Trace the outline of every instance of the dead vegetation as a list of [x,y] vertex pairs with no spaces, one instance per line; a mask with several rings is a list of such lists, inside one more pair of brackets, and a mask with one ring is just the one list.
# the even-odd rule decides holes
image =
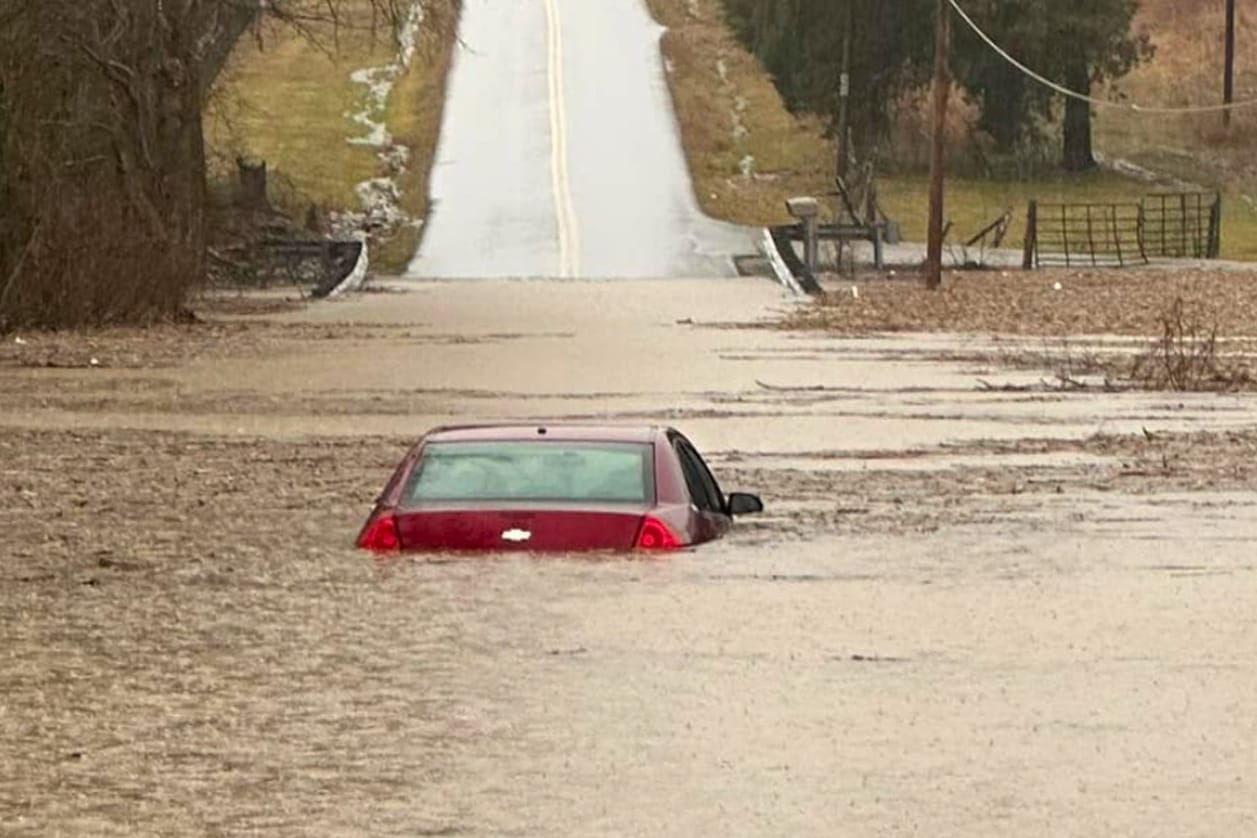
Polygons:
[[[1092,493],[1138,496],[1183,492],[1248,492],[1257,484],[1257,433],[1251,430],[1229,432],[1104,434],[1076,440],[1053,439],[979,442],[914,452],[920,468],[867,467],[818,471],[756,467],[753,461],[722,467],[721,475],[731,482],[761,487],[765,495],[787,501],[773,506],[770,516],[749,525],[771,530],[777,539],[788,533],[806,538],[822,531],[854,535],[873,533],[928,533],[959,526],[1002,524],[1037,514],[1050,497],[1080,498]],[[930,460],[938,456],[972,458],[974,465],[950,468],[931,468]],[[1003,459],[999,464],[981,464],[982,458]],[[900,451],[894,458],[902,462],[906,455]],[[1072,455],[1085,462],[1069,464]],[[1038,463],[1038,457],[1059,458]]]
[[782,325],[850,335],[884,332],[930,331],[1056,337],[1075,335],[1162,336],[1165,315],[1180,298],[1188,303],[1197,322],[1217,325],[1219,340],[1257,336],[1257,274],[1196,270],[1133,270],[1119,271],[1000,271],[948,273],[941,292],[928,291],[914,276],[865,276],[854,282],[829,282],[823,297],[814,305],[798,308]]
[[[1120,92],[1131,100],[1173,106],[1191,106],[1220,101],[1223,72],[1223,35],[1225,28],[1225,3],[1212,0],[1142,0],[1135,18],[1135,28],[1148,32],[1157,48],[1156,54],[1120,82]],[[1109,108],[1099,113],[1097,126],[1103,142],[1113,153],[1146,159],[1149,164],[1163,164],[1183,177],[1200,178],[1252,189],[1256,172],[1249,151],[1257,132],[1257,111],[1245,107],[1234,112],[1228,127],[1220,114],[1149,115]],[[1257,96],[1257,19],[1245,3],[1237,6],[1236,73],[1235,96],[1239,101]],[[1228,175],[1239,174],[1245,182],[1237,185]]]
[[1056,378],[1043,387],[1064,390],[1088,388],[1213,391],[1257,389],[1257,282],[1248,274],[1201,271],[1184,273],[1151,270],[1115,272],[1000,272],[952,274],[938,293],[914,281],[883,278],[829,285],[826,295],[815,304],[797,309],[780,323],[780,327],[854,336],[902,332],[944,332],[1019,338],[1043,338],[1042,347],[1029,348],[1024,340],[1004,351],[975,353],[969,360],[1009,367],[1051,370]]
[[1207,324],[1179,297],[1160,316],[1161,334],[1150,348],[1135,359],[1128,378],[1145,389],[1184,391],[1228,390],[1253,388],[1252,359],[1243,360],[1223,355],[1219,348],[1217,321]]
[[199,436],[150,431],[66,432],[8,430],[0,430],[0,493],[7,501],[0,508],[0,529],[6,533],[6,556],[25,561],[6,563],[5,582],[21,581],[36,572],[108,574],[153,569],[194,556],[208,557],[225,566],[262,559],[280,546],[348,553],[362,513],[408,441],[370,438],[350,440],[318,439],[296,442]]

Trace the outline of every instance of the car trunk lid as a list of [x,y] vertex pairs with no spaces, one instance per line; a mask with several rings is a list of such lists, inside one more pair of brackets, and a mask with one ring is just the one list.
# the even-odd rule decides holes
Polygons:
[[522,550],[555,552],[597,550],[628,550],[633,548],[646,511],[643,507],[603,507],[566,509],[470,508],[432,508],[401,510],[396,515],[401,548],[405,550],[462,551]]

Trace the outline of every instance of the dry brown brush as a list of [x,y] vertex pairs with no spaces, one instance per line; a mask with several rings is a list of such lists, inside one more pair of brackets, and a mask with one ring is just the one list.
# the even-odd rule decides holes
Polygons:
[[1144,389],[1183,391],[1208,391],[1244,388],[1253,383],[1250,373],[1240,365],[1219,352],[1219,330],[1216,323],[1208,324],[1179,297],[1159,316],[1161,334],[1148,349],[1134,360],[1130,380]]

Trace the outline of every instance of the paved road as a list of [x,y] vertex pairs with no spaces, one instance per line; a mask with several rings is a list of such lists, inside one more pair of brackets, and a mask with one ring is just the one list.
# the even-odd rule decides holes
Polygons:
[[435,208],[410,274],[420,277],[451,278],[554,277],[621,278],[732,275],[731,254],[753,252],[752,232],[707,219],[697,207],[677,132],[659,49],[660,30],[639,0],[467,0],[432,183]]

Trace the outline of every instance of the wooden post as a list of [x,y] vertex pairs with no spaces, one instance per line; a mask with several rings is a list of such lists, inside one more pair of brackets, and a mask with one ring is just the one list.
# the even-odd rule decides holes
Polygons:
[[1179,258],[1188,258],[1189,254],[1188,247],[1187,229],[1188,223],[1188,207],[1187,202],[1188,200],[1186,192],[1180,195],[1180,211],[1181,215],[1180,228],[1180,241],[1178,254]]
[[1169,235],[1167,225],[1167,218],[1169,210],[1166,195],[1160,195],[1160,246],[1158,255],[1164,257],[1169,255]]
[[818,272],[819,253],[818,218],[813,216],[805,219],[802,223],[805,240],[805,261],[809,272],[814,275]]
[[1144,202],[1140,201],[1135,207],[1135,238],[1139,243],[1139,258],[1145,265],[1148,264],[1148,215],[1144,210]]
[[[1224,75],[1224,104],[1229,105],[1234,102],[1234,80],[1236,37],[1236,0],[1226,0],[1225,66]],[[1224,127],[1229,128],[1232,116],[1231,109],[1223,111]]]
[[1121,233],[1119,229],[1117,217],[1118,213],[1118,208],[1114,206],[1109,208],[1109,216],[1111,221],[1111,225],[1119,267],[1125,267],[1124,257],[1121,240]]
[[1031,200],[1028,205],[1023,257],[1023,270],[1031,270],[1035,268],[1035,259],[1037,247],[1037,201]]
[[1222,196],[1218,192],[1210,212],[1210,234],[1208,259],[1219,259],[1221,255]]
[[949,69],[950,27],[950,12],[948,0],[937,0],[932,139],[930,177],[930,198],[927,255],[925,270],[927,287],[934,289],[941,288],[944,214],[944,166],[946,119],[951,80]]
[[836,173],[838,178],[845,180],[847,176],[850,153],[849,144],[849,112],[851,47],[854,23],[854,0],[844,0],[846,13],[845,17],[839,86],[839,107],[837,124]]
[[1096,266],[1098,257],[1094,233],[1092,208],[1092,204],[1085,204],[1088,245],[1091,255],[1092,266]]
[[251,158],[239,157],[237,161],[239,190],[238,195],[238,202],[244,208],[257,211],[269,209],[267,165],[264,160]]
[[1061,219],[1062,239],[1065,256],[1066,267],[1071,267],[1071,255],[1069,239],[1069,227],[1070,223],[1069,212],[1069,205],[1061,204]]

